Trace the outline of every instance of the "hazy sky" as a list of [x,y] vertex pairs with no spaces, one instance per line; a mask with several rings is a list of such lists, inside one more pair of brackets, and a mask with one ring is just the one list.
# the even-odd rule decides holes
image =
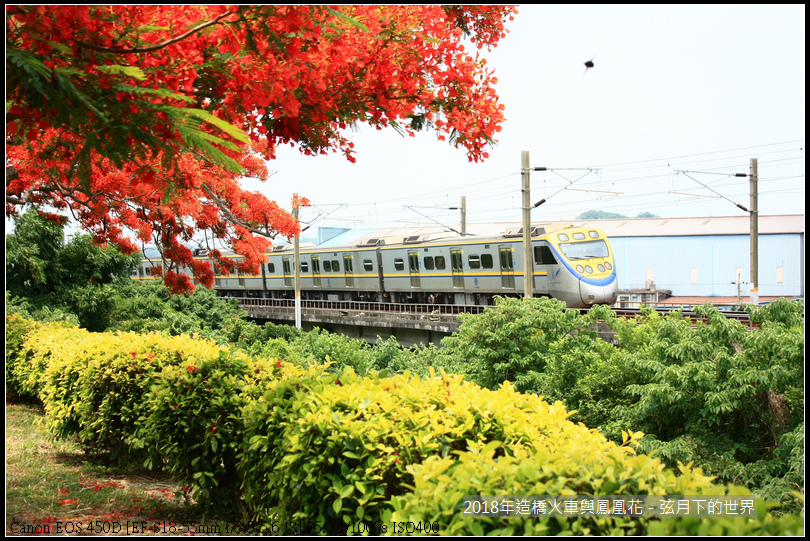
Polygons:
[[[533,211],[533,221],[572,219],[585,210],[596,209],[634,216],[643,211],[667,217],[745,215],[728,200],[749,207],[748,179],[726,176],[735,173],[749,173],[749,158],[759,159],[759,214],[804,214],[805,60],[805,6],[801,5],[638,6],[523,5],[498,48],[488,54],[488,66],[496,69],[498,95],[506,108],[506,120],[498,142],[485,163],[469,163],[464,152],[436,139],[436,132],[424,132],[407,139],[392,131],[376,131],[364,125],[349,135],[355,144],[357,163],[351,164],[339,155],[308,157],[286,146],[270,165],[277,173],[259,189],[286,206],[294,191],[310,198],[314,206],[301,214],[316,226],[368,227],[441,223],[455,227],[460,219],[458,211],[441,209],[458,206],[462,194],[467,198],[467,222],[520,221],[520,152],[529,150],[532,167],[550,167],[557,171],[531,173],[532,203],[548,197],[548,202]],[[596,66],[586,72],[584,63],[591,58]],[[721,199],[701,182],[728,199]]]
[[[585,210],[603,210],[633,217],[644,211],[666,217],[746,215],[731,202],[749,206],[748,178],[729,178],[728,174],[749,172],[749,158],[759,159],[759,214],[803,214],[805,210],[804,158],[805,132],[805,5],[628,5],[524,5],[507,28],[511,31],[487,57],[499,80],[496,89],[505,108],[506,121],[487,162],[470,164],[464,152],[436,139],[436,131],[421,132],[414,138],[402,137],[392,130],[378,131],[365,126],[347,134],[355,144],[357,162],[353,165],[340,155],[309,157],[286,145],[269,165],[277,173],[265,183],[245,183],[288,208],[293,192],[309,197],[314,207],[302,210],[301,219],[313,226],[335,226],[361,228],[441,224],[456,228],[459,220],[459,197],[467,196],[467,222],[521,221],[520,168],[522,151],[530,151],[531,165],[555,170],[531,173],[532,203],[547,197],[548,202],[532,211],[533,222],[573,219]],[[595,66],[586,72],[584,63],[592,58]]]

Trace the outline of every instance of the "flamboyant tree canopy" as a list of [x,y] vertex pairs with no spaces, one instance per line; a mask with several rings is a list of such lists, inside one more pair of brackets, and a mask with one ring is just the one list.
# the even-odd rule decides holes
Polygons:
[[[267,164],[280,144],[296,145],[306,154],[342,153],[353,162],[353,145],[341,134],[350,125],[364,122],[379,129],[389,126],[406,133],[432,126],[440,139],[464,148],[470,160],[481,161],[505,117],[493,86],[497,81],[483,58],[467,49],[495,46],[505,33],[504,24],[516,12],[513,6],[330,6],[34,5],[7,6],[6,55],[6,213],[13,216],[26,204],[68,209],[98,243],[113,242],[128,252],[136,249],[126,232],[158,246],[168,269],[164,279],[176,292],[194,289],[179,268],[190,268],[196,280],[210,288],[215,272],[229,272],[234,265],[213,248],[208,254],[212,262],[195,260],[187,245],[198,232],[243,256],[239,270],[255,274],[274,235],[293,236],[300,228],[288,212],[259,193],[242,190],[240,178],[268,178]],[[292,206],[306,205],[303,197]]]

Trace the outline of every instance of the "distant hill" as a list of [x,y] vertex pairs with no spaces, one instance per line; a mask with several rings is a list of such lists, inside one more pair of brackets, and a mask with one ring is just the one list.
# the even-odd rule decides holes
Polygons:
[[[589,210],[578,215],[575,219],[580,220],[609,219],[616,219],[627,218],[629,217],[618,213],[609,212],[598,210]],[[635,218],[657,218],[660,216],[647,212],[641,212]]]

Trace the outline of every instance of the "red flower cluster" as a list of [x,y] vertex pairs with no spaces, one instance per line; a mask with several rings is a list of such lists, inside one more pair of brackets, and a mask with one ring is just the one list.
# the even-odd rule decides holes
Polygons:
[[[479,47],[494,47],[505,34],[504,23],[516,13],[514,6],[368,5],[121,5],[7,5],[7,172],[7,213],[14,214],[17,206],[35,202],[73,211],[83,227],[102,243],[113,242],[128,253],[137,249],[125,232],[130,230],[139,241],[159,244],[166,267],[164,282],[177,293],[195,288],[186,271],[207,288],[212,286],[214,269],[231,270],[228,262],[212,251],[209,261],[196,261],[184,244],[202,229],[244,256],[239,270],[256,273],[271,237],[298,234],[299,225],[286,210],[260,193],[244,190],[239,182],[247,176],[265,181],[269,175],[265,160],[274,158],[279,144],[297,144],[305,154],[341,153],[354,162],[353,144],[342,134],[352,123],[364,122],[379,129],[395,124],[410,132],[432,124],[440,140],[449,137],[475,161],[482,160],[505,118],[494,89],[497,79],[481,57],[465,50],[464,39]],[[293,209],[308,204],[305,197],[292,202]]]

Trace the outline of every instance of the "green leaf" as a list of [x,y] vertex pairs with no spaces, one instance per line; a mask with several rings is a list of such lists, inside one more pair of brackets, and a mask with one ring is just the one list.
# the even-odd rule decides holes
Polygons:
[[179,108],[179,110],[189,116],[197,118],[218,128],[233,138],[245,143],[249,143],[249,138],[246,133],[240,129],[202,109],[188,108]]
[[126,66],[114,64],[110,65],[96,66],[96,69],[102,72],[113,75],[122,75],[134,78],[140,81],[146,80],[146,75],[141,69],[133,66]]
[[361,30],[364,32],[368,32],[370,30],[366,26],[361,23],[356,19],[334,9],[327,7],[326,10],[332,15],[346,22],[352,26]]

